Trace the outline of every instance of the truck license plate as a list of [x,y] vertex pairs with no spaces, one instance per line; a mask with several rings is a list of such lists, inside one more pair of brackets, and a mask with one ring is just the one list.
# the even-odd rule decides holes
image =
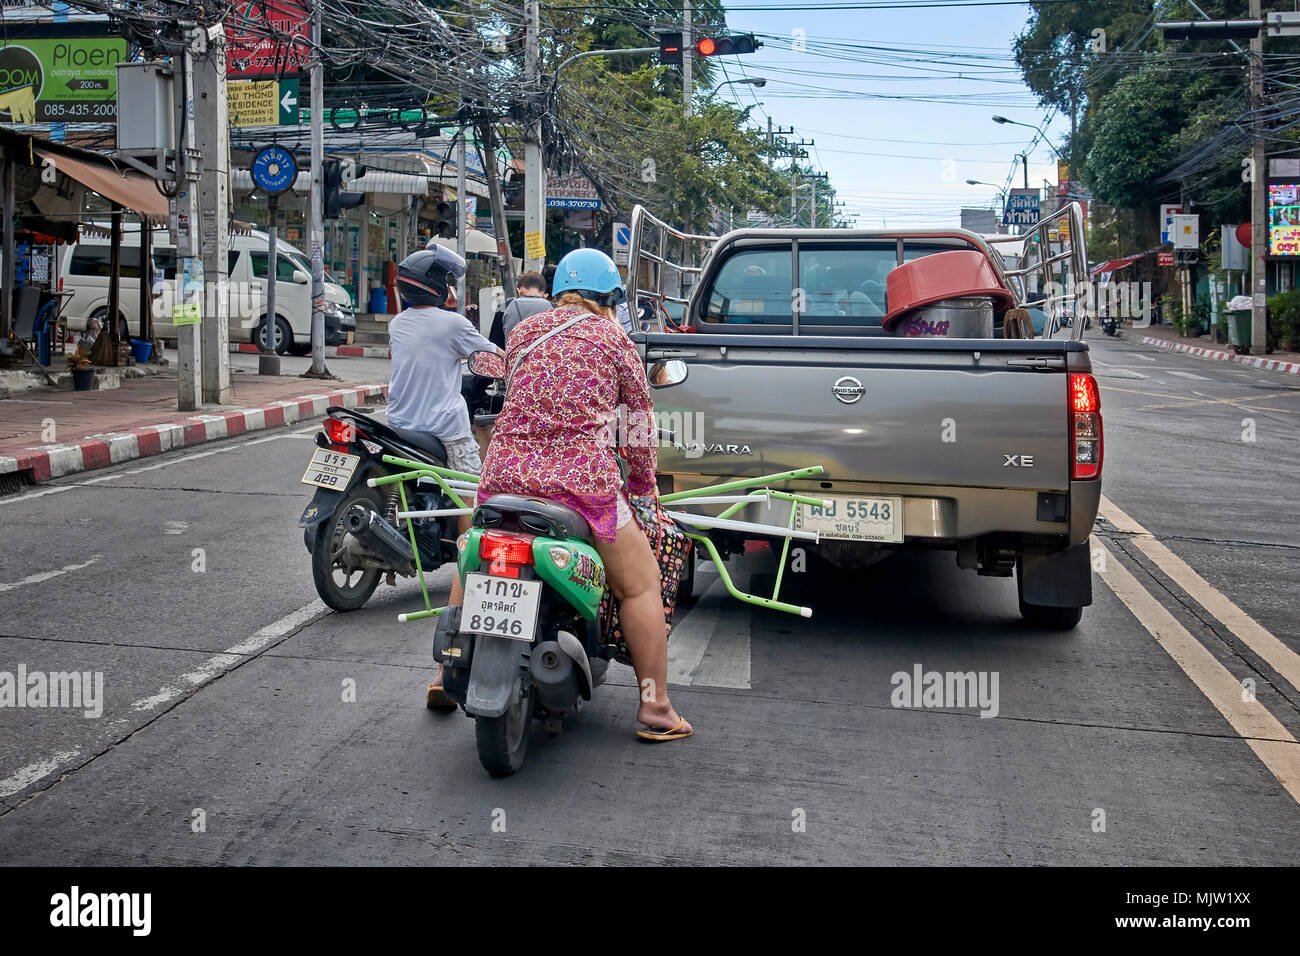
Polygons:
[[795,526],[802,530],[819,532],[822,538],[893,543],[903,542],[904,538],[901,496],[884,497],[844,496],[833,495],[826,498],[831,502],[829,508],[801,504]]
[[469,572],[466,576],[460,626],[462,632],[484,634],[529,642],[534,640],[537,616],[543,585],[541,581],[521,580]]
[[359,456],[344,454],[319,448],[314,454],[301,482],[335,490],[343,490],[351,478],[360,460]]

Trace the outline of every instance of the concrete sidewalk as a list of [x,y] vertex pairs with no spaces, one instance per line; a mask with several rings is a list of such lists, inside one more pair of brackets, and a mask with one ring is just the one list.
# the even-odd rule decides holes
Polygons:
[[1300,376],[1300,353],[1275,351],[1265,356],[1239,355],[1227,344],[1212,344],[1208,337],[1189,338],[1177,336],[1172,327],[1165,325],[1153,325],[1146,328],[1127,328],[1125,333],[1141,344],[1177,352],[1208,360],[1227,361],[1250,367]]
[[361,384],[287,377],[269,377],[232,370],[232,390],[238,401],[222,406],[206,406],[196,413],[177,412],[177,377],[174,371],[123,382],[119,390],[78,392],[59,389],[33,389],[0,401],[0,477],[7,484],[36,482],[266,428],[283,426],[320,415],[332,404],[353,407],[373,401],[386,401],[387,383]]

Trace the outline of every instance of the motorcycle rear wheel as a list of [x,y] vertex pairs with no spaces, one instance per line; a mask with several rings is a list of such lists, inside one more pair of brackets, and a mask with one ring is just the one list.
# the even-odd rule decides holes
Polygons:
[[[322,601],[336,611],[344,612],[358,609],[366,604],[378,585],[382,572],[376,568],[347,572],[337,565],[335,555],[341,547],[346,532],[342,519],[352,505],[360,503],[379,514],[383,515],[383,503],[378,493],[371,489],[359,486],[346,493],[330,520],[322,524],[318,529],[311,549],[313,582]],[[344,580],[341,585],[335,575],[344,575]]]
[[521,768],[525,760],[532,720],[532,689],[524,686],[517,701],[501,717],[487,717],[479,716],[475,718],[475,732],[477,749],[480,761],[489,774],[495,777],[509,776]]

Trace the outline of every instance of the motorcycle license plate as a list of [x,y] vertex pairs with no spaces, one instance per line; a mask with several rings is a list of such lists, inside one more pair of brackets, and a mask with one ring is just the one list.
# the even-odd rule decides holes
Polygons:
[[460,626],[462,632],[488,635],[529,642],[534,640],[543,582],[515,579],[469,572],[466,576]]
[[351,478],[360,460],[359,456],[339,453],[324,449],[317,449],[314,454],[301,482],[335,490],[343,490]]
[[832,505],[828,508],[801,505],[795,526],[802,530],[820,532],[821,538],[881,542],[903,542],[902,498],[895,496],[884,497],[866,496],[833,496],[826,496]]

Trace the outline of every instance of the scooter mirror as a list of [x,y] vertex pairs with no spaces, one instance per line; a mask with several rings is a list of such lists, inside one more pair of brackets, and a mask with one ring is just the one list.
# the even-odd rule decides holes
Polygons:
[[497,379],[504,379],[506,372],[505,363],[498,353],[484,350],[472,353],[468,361],[469,369],[474,375]]

